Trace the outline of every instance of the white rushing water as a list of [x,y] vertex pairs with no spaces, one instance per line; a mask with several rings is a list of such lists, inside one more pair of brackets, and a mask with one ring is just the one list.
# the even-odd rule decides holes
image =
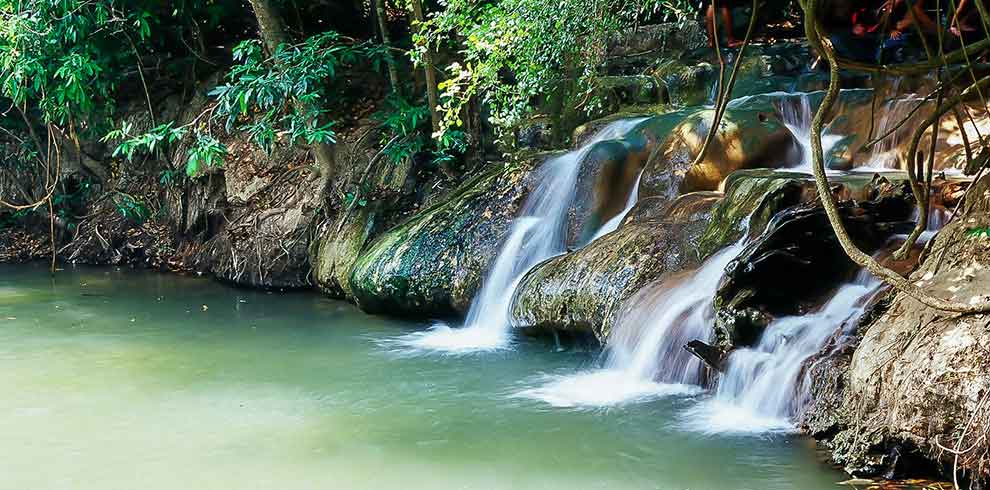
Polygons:
[[[797,94],[797,96],[785,101],[780,108],[781,120],[785,126],[792,134],[797,145],[795,149],[796,155],[792,155],[791,161],[798,163],[787,170],[805,173],[813,173],[812,167],[811,128],[814,111],[811,106],[809,96],[805,94]],[[831,150],[844,138],[840,135],[830,134],[826,130],[822,136],[823,155],[826,167],[830,164]]]
[[[892,84],[890,93],[895,95],[888,100],[880,103],[878,108],[879,118],[873,131],[872,138],[879,137],[894,129],[909,115],[911,110],[921,99],[915,94],[899,94],[901,79],[897,77]],[[871,147],[867,164],[853,169],[859,171],[878,171],[896,169],[901,167],[897,150],[901,143],[901,139],[907,129],[913,132],[914,124],[907,124]]]
[[709,338],[714,319],[713,300],[726,266],[745,248],[743,239],[711,257],[700,267],[675,285],[656,291],[656,295],[643,298],[644,307],[629,308],[630,313],[620,319],[608,344],[607,355],[604,368],[570,375],[544,378],[542,386],[521,391],[518,396],[536,399],[555,406],[595,407],[616,405],[676,394],[691,394],[700,392],[700,361],[682,347],[691,340]]
[[882,288],[882,283],[863,270],[854,281],[841,287],[821,310],[804,315],[779,318],[767,327],[759,343],[751,348],[738,349],[729,356],[725,373],[721,377],[714,397],[689,412],[686,418],[688,427],[705,433],[758,433],[794,430],[792,419],[807,400],[807,374],[802,375],[807,360],[821,351],[830,337],[840,330],[847,331],[855,328],[869,301]]
[[576,183],[581,164],[596,143],[623,136],[633,129],[643,118],[616,121],[604,127],[580,148],[550,159],[540,167],[536,185],[527,198],[518,217],[513,221],[508,237],[504,242],[492,267],[487,274],[481,291],[474,299],[463,327],[455,328],[443,323],[437,323],[429,330],[406,335],[397,340],[404,349],[424,350],[458,354],[504,349],[511,345],[510,306],[518,284],[528,271],[541,262],[566,251],[568,215],[576,192]]
[[593,242],[599,238],[618,229],[622,222],[638,201],[639,191],[639,187],[642,176],[642,170],[637,177],[630,191],[623,210],[602,225],[589,242]]

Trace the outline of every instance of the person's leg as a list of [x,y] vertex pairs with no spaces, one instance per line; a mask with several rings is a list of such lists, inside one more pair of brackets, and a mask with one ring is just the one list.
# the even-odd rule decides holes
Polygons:
[[724,5],[721,9],[722,22],[726,33],[727,47],[734,48],[740,46],[741,42],[735,39],[733,33],[733,25],[731,8]]

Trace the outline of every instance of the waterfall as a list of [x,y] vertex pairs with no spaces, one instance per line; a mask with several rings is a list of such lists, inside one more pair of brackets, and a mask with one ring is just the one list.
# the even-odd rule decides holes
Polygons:
[[714,319],[713,300],[726,266],[741,252],[745,244],[744,239],[709,258],[705,263],[678,283],[655,291],[656,294],[642,299],[643,306],[630,308],[629,313],[621,318],[615,328],[615,333],[609,340],[604,368],[565,376],[550,376],[542,380],[544,385],[519,392],[517,396],[540,400],[555,406],[570,406],[587,407],[616,405],[674,394],[689,394],[699,392],[700,361],[682,347],[691,340],[709,337]]
[[[808,94],[802,92],[795,97],[786,99],[780,106],[781,120],[784,125],[791,133],[797,146],[795,150],[798,155],[792,155],[791,161],[799,163],[787,170],[808,173],[813,173],[813,167],[811,141],[811,125],[814,115]],[[842,140],[841,136],[823,132],[822,139],[822,147],[826,168],[830,165],[831,149]]]
[[631,189],[622,211],[602,225],[589,242],[593,242],[599,238],[618,229],[622,222],[638,201],[638,194],[639,186],[642,176],[642,170],[634,183]]
[[899,95],[903,78],[895,78],[891,86],[889,92],[891,96],[881,107],[880,116],[870,137],[877,138],[892,130],[892,134],[881,140],[871,147],[868,161],[866,165],[855,168],[855,170],[868,171],[878,171],[902,168],[899,164],[898,147],[901,142],[901,137],[905,131],[913,131],[916,126],[910,122],[902,128],[895,129],[911,112],[915,105],[924,101],[917,94],[911,93]]
[[770,323],[756,347],[733,350],[728,360],[726,370],[719,380],[714,398],[687,412],[688,427],[707,433],[757,433],[794,430],[792,419],[807,400],[807,374],[801,376],[808,359],[820,352],[830,337],[840,330],[848,332],[855,329],[871,298],[881,290],[883,283],[864,270],[860,272],[854,281],[840,287],[833,296],[819,311],[799,316],[782,317]]
[[481,291],[474,299],[463,327],[453,328],[443,323],[437,323],[428,331],[409,334],[397,340],[401,346],[418,350],[431,350],[457,354],[504,349],[511,345],[510,306],[518,284],[528,271],[541,262],[566,251],[568,212],[573,204],[580,165],[597,142],[622,137],[644,119],[637,118],[616,121],[605,126],[580,148],[549,159],[543,163],[537,173],[537,185],[530,192],[501,247],[494,264],[485,277]]

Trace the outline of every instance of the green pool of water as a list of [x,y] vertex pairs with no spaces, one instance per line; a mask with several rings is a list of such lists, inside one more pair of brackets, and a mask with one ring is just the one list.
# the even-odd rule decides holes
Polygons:
[[399,356],[378,343],[426,326],[364,315],[351,306],[308,293],[270,294],[229,288],[205,279],[104,269],[71,269],[50,277],[41,266],[0,267],[0,488],[196,489],[310,489],[534,489],[809,490],[834,488],[845,476],[824,464],[809,442],[800,438],[704,436],[679,429],[679,416],[695,402],[688,398],[667,399],[607,410],[558,409],[511,396],[547,373],[565,373],[592,364],[590,353],[555,351],[543,343],[523,341],[513,352],[456,358]]

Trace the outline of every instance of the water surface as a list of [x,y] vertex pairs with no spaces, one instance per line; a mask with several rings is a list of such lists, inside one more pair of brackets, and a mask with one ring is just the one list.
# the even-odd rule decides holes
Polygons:
[[51,279],[40,266],[0,266],[0,484],[0,488],[167,489],[179,488],[520,489],[809,490],[834,488],[845,476],[823,464],[809,441],[789,436],[707,436],[680,427],[684,414],[699,401],[683,396],[601,410],[564,409],[513,396],[554,376],[592,367],[593,359],[588,353],[555,351],[541,342],[520,341],[515,350],[474,356],[401,356],[380,347],[379,342],[426,326],[364,315],[351,306],[308,293],[270,294],[229,288],[204,279],[105,269],[70,269]]

